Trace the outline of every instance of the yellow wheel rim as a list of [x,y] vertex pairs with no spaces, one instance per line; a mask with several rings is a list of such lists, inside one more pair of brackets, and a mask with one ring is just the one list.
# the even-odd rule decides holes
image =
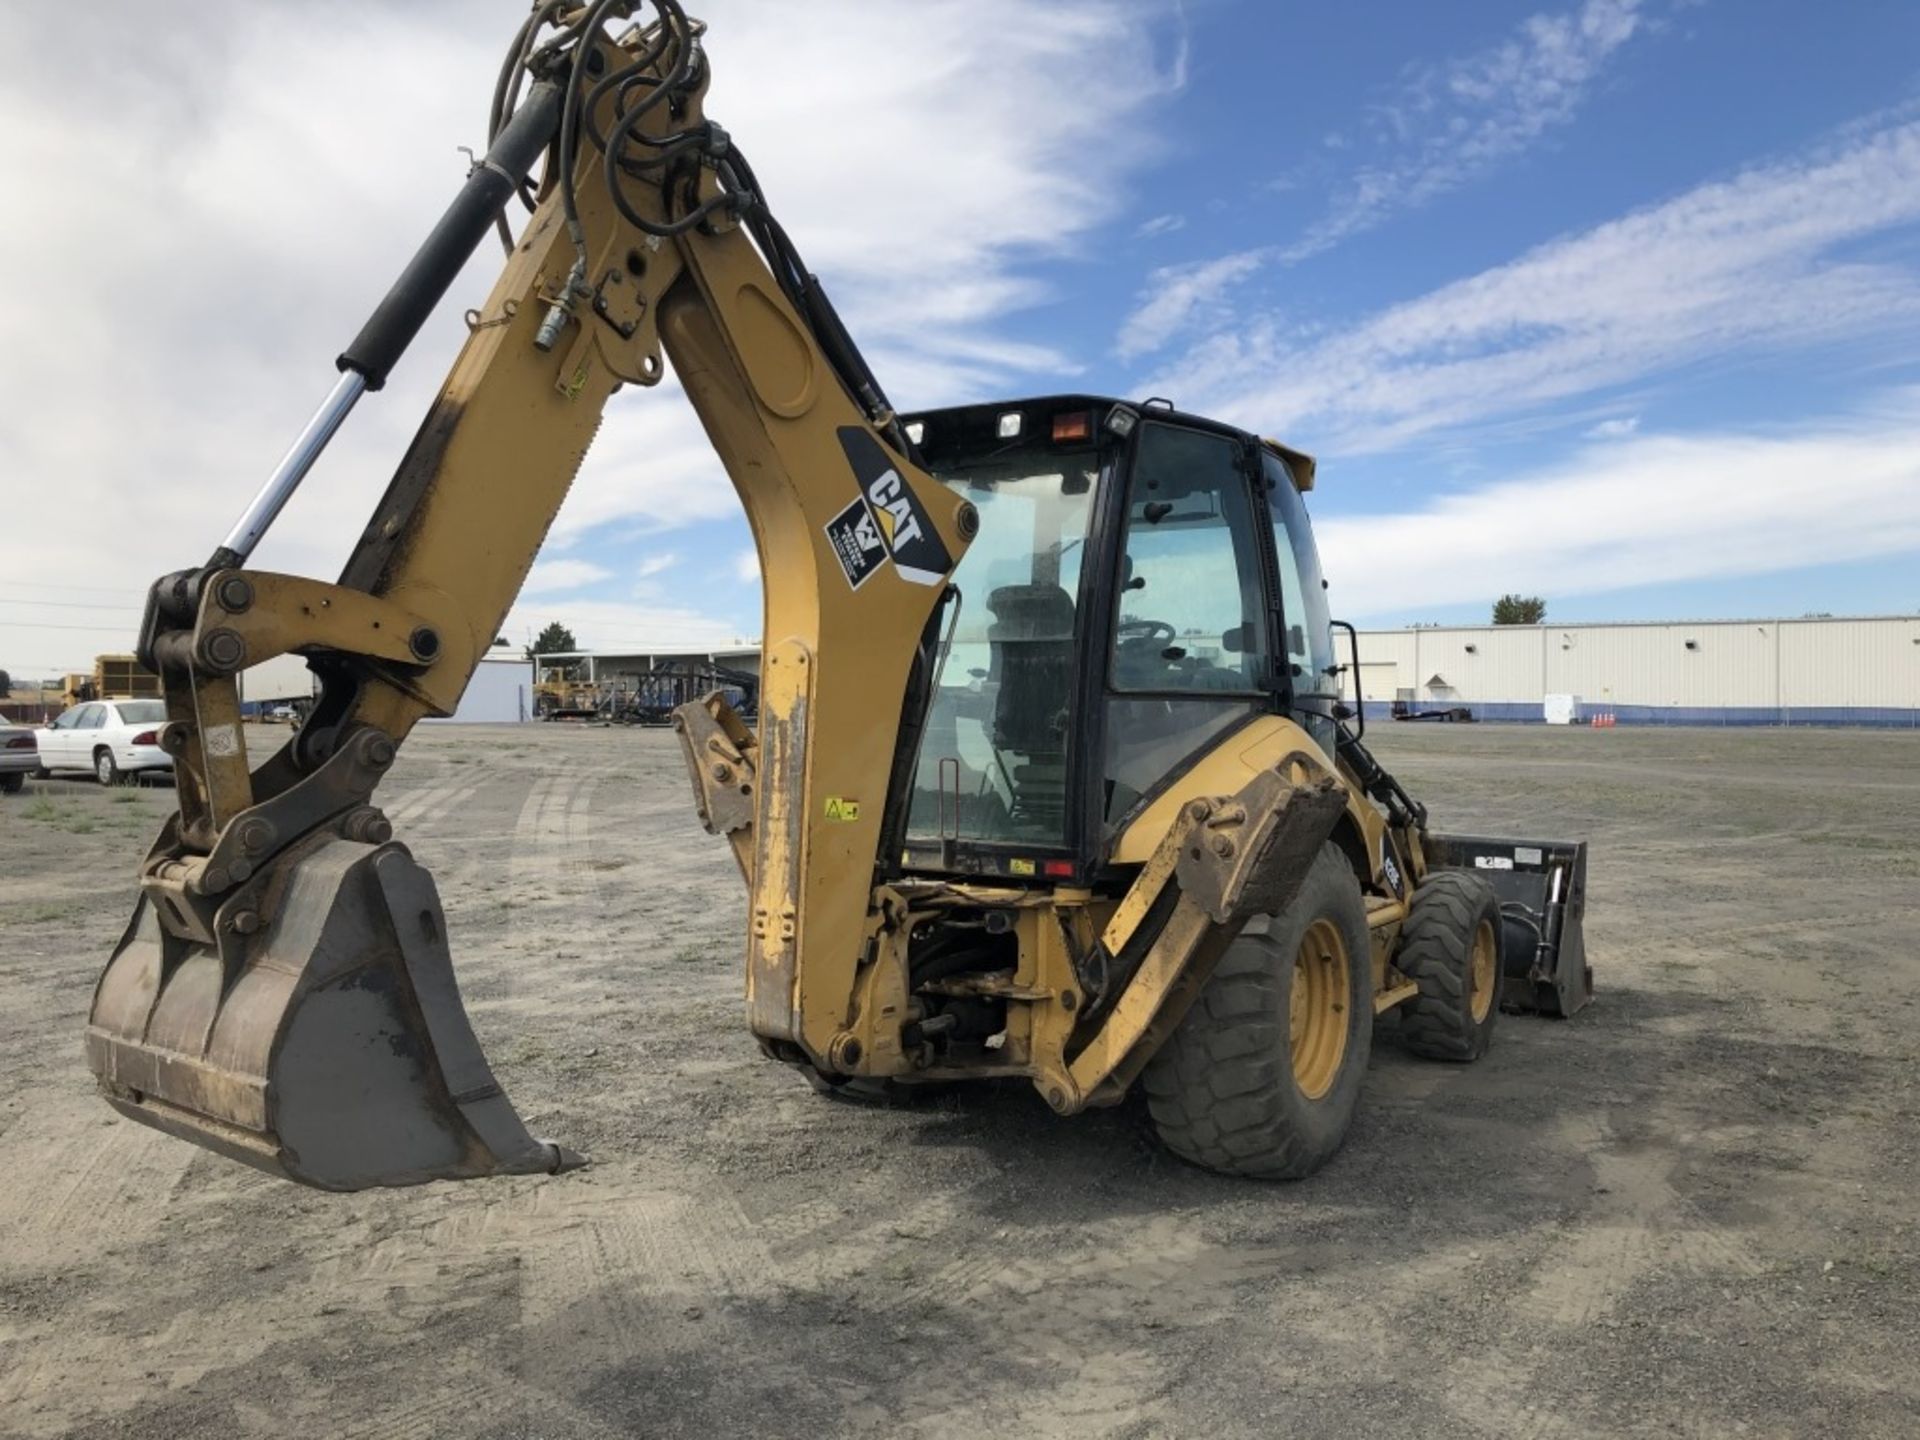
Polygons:
[[1470,1006],[1472,1019],[1477,1024],[1485,1020],[1492,1008],[1496,986],[1496,946],[1492,920],[1483,920],[1475,932],[1470,971]]
[[1294,1080],[1303,1097],[1315,1101],[1325,1096],[1339,1075],[1346,1051],[1351,990],[1347,948],[1337,926],[1329,919],[1318,919],[1307,930],[1296,953],[1289,1009],[1290,1047]]

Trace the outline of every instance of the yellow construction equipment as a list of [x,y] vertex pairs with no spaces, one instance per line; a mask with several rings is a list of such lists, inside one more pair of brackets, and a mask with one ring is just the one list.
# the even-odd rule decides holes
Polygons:
[[533,714],[536,719],[545,720],[592,717],[598,712],[599,690],[594,683],[574,676],[567,665],[546,665],[538,667],[536,680],[533,687]]
[[[454,983],[447,924],[430,877],[393,836],[374,794],[416,721],[450,713],[497,633],[615,389],[656,384],[670,361],[739,493],[759,550],[766,608],[756,728],[715,693],[676,712],[702,820],[728,841],[748,886],[747,1021],[766,1053],[833,1095],[870,1095],[930,1083],[1020,1076],[1061,1114],[1118,1101],[1138,1079],[1167,1146],[1220,1172],[1296,1178],[1332,1156],[1355,1108],[1378,1014],[1398,1009],[1403,1039],[1421,1054],[1464,1062],[1484,1053],[1503,1001],[1567,1014],[1585,1001],[1583,844],[1446,837],[1365,748],[1355,655],[1337,650],[1303,497],[1315,478],[1309,457],[1164,404],[1068,395],[897,416],[727,133],[704,114],[709,57],[679,3],[541,2],[512,41],[494,98],[490,151],[338,364],[341,379],[252,505],[208,562],[155,583],[139,654],[163,678],[180,803],[143,864],[134,918],[97,987],[86,1050],[109,1101],[127,1115],[306,1184],[337,1189],[565,1168],[571,1154],[528,1133],[480,1053]],[[337,583],[249,569],[248,554],[356,400],[379,387],[473,249],[497,225],[509,257],[446,382]],[[309,722],[257,770],[246,753],[235,675],[289,651],[306,656],[321,689]],[[502,214],[519,197],[534,208],[517,238]]]
[[159,677],[131,654],[104,654],[97,656],[92,674],[70,673],[64,677],[61,702],[67,708],[90,701],[108,699],[160,698],[163,692]]

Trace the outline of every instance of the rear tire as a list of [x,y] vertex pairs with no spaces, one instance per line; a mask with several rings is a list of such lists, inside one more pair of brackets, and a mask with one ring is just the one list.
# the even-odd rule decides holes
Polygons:
[[0,793],[14,794],[20,792],[24,784],[25,777],[21,772],[15,771],[0,776]]
[[1369,1057],[1372,1029],[1372,969],[1364,902],[1352,868],[1338,846],[1324,845],[1291,905],[1280,915],[1254,918],[1225,952],[1194,1006],[1147,1068],[1143,1080],[1153,1125],[1167,1148],[1196,1165],[1224,1174],[1267,1179],[1300,1179],[1320,1169],[1340,1148],[1355,1110]]
[[96,751],[94,758],[94,771],[97,781],[103,786],[113,786],[119,784],[122,778],[119,768],[110,751],[103,749]]
[[1502,978],[1501,921],[1497,896],[1488,881],[1468,871],[1444,870],[1431,873],[1415,891],[1394,964],[1420,989],[1402,1008],[1401,1035],[1410,1051],[1427,1058],[1460,1063],[1472,1061],[1487,1053],[1500,1006]]

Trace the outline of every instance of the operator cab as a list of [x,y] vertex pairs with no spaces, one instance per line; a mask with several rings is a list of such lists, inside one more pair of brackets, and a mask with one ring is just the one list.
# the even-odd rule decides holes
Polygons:
[[1263,714],[1290,713],[1332,755],[1337,674],[1320,565],[1301,494],[1312,481],[1312,459],[1238,430],[1151,402],[1141,407],[1098,397],[1066,396],[928,412],[904,418],[929,472],[976,506],[979,532],[951,577],[961,596],[921,739],[906,829],[906,869],[1075,882],[1098,870],[1127,820],[1232,730]]

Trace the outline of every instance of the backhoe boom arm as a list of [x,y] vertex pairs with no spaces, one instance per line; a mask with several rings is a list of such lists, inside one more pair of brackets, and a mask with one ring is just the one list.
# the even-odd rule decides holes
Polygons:
[[[814,281],[770,218],[743,159],[701,110],[708,72],[695,25],[666,0],[655,24],[609,39],[601,24],[632,7],[600,2],[575,11],[539,6],[512,57],[534,82],[435,233],[341,360],[342,382],[209,564],[155,585],[141,651],[163,678],[181,806],[142,867],[142,900],[95,996],[87,1052],[111,1100],[124,1112],[314,1185],[347,1188],[556,1166],[562,1152],[528,1139],[478,1054],[454,988],[437,899],[372,798],[415,722],[452,711],[503,622],[617,388],[658,384],[669,361],[741,497],[762,562],[765,644],[757,766],[739,801],[752,807],[759,860],[751,873],[750,1022],[765,1044],[825,1064],[854,1010],[903,711],[950,571],[971,536],[972,508],[924,474]],[[433,303],[544,150],[538,205],[336,586],[247,569],[245,559],[362,390],[377,390]],[[323,686],[311,720],[283,750],[255,770],[246,754],[235,676],[282,652],[307,655]]]

